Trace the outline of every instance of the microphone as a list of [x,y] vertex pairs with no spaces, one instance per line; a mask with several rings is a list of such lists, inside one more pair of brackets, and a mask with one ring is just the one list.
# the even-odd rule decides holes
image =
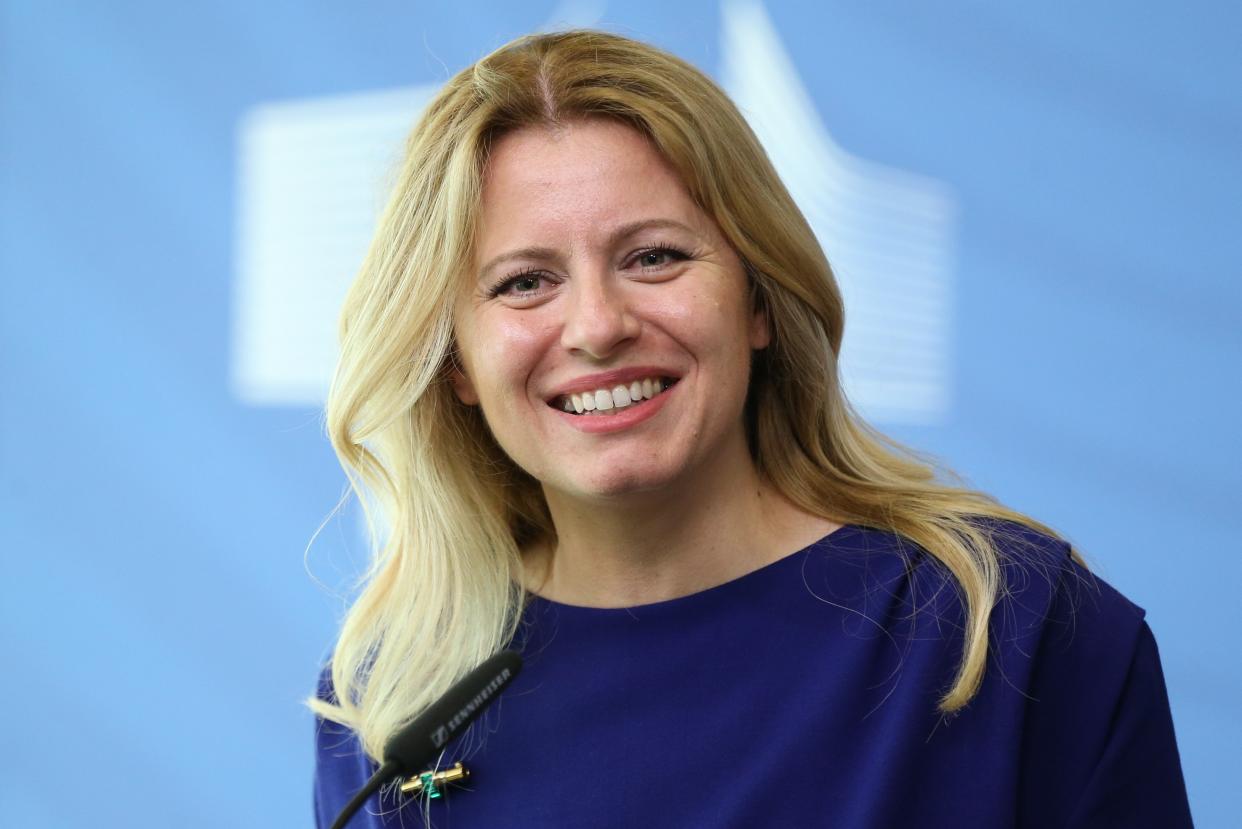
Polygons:
[[521,656],[514,651],[502,651],[475,668],[414,720],[391,736],[384,747],[384,762],[367,783],[341,811],[331,829],[342,829],[370,795],[395,776],[410,776],[429,762],[479,716],[502,690],[515,678],[522,666]]
[[397,773],[407,775],[415,773],[432,759],[485,709],[493,699],[520,671],[522,663],[520,656],[514,651],[502,651],[485,661],[456,684],[418,718],[392,736],[385,745],[384,754],[386,762],[395,761],[398,765]]

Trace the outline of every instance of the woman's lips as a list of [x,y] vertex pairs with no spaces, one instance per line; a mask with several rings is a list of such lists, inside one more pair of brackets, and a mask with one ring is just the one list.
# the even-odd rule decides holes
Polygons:
[[604,387],[563,395],[549,401],[549,405],[565,412],[582,416],[610,416],[642,401],[652,399],[674,384],[676,380],[670,377],[650,376],[609,387]]
[[653,417],[663,408],[674,393],[676,383],[672,382],[651,397],[642,399],[619,408],[614,405],[612,409],[587,411],[584,405],[584,411],[580,414],[553,407],[554,416],[561,418],[570,426],[581,432],[589,434],[604,434],[623,431],[633,427]]

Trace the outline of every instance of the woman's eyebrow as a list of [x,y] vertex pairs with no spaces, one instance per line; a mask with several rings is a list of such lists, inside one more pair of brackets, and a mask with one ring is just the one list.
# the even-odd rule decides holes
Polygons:
[[[629,222],[618,227],[609,234],[607,242],[611,245],[645,230],[656,229],[670,229],[683,231],[697,236],[697,232],[691,227],[677,220],[665,218],[653,218]],[[502,253],[491,259],[480,268],[478,273],[480,281],[484,280],[493,269],[506,260],[515,259],[551,259],[558,255],[557,251],[547,247],[531,246]]]
[[695,230],[689,226],[676,220],[664,218],[651,218],[627,223],[615,229],[609,236],[609,241],[615,243],[623,239],[645,230],[652,229],[674,229],[696,234]]
[[557,254],[553,249],[544,247],[532,246],[509,251],[492,258],[478,270],[478,280],[483,281],[493,269],[503,262],[510,259],[547,259],[554,258]]

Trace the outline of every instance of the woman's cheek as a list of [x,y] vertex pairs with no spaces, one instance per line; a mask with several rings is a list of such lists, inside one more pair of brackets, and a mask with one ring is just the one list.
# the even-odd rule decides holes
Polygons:
[[512,311],[507,317],[490,319],[485,336],[481,338],[479,354],[481,358],[479,369],[491,379],[490,384],[495,397],[511,398],[523,395],[532,375],[547,355],[549,343],[555,342],[550,326],[531,311]]
[[553,334],[555,327],[555,318],[550,309],[535,308],[533,309],[513,310],[496,320],[494,325],[495,337],[506,349],[529,349],[545,341]]

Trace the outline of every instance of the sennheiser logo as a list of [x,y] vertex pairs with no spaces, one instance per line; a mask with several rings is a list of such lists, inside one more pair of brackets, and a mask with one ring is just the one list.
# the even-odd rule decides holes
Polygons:
[[502,687],[513,674],[510,668],[505,668],[486,686],[460,709],[448,722],[432,731],[431,738],[435,748],[441,748],[449,742],[454,732],[479,709],[487,703],[488,699]]

